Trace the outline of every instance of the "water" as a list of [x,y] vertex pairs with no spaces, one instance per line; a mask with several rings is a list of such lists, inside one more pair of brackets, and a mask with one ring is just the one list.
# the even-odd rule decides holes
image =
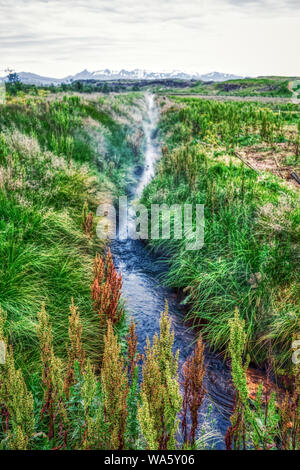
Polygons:
[[[110,245],[116,268],[122,273],[123,283],[123,297],[126,302],[126,309],[129,315],[133,317],[136,324],[136,329],[139,341],[139,350],[143,354],[147,336],[151,339],[159,329],[159,319],[167,299],[173,328],[175,333],[174,350],[180,349],[179,360],[179,370],[182,366],[186,359],[192,352],[197,339],[195,331],[188,328],[184,323],[184,313],[177,298],[176,293],[170,289],[163,287],[159,281],[163,268],[154,255],[149,252],[143,242],[139,240],[121,240],[117,239]],[[205,400],[200,412],[200,421],[204,422],[209,405],[213,404],[213,410],[210,417],[215,421],[214,427],[223,437],[227,429],[233,404],[233,392],[230,383],[230,372],[222,360],[206,348],[206,362],[207,370],[205,382],[207,393]],[[132,199],[140,197],[144,188],[153,178],[155,171],[155,165],[160,156],[160,148],[154,136],[158,124],[159,116],[153,95],[147,94],[145,98],[147,107],[147,118],[144,122],[145,143],[145,166],[134,193]],[[133,223],[132,219],[134,212],[129,209],[128,214],[128,227]],[[220,449],[225,445],[222,437],[216,447]]]

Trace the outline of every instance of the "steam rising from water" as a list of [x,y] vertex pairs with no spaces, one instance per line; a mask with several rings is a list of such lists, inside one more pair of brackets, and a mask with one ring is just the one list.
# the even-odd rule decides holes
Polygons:
[[129,235],[135,232],[135,221],[136,211],[134,207],[141,196],[144,189],[151,181],[155,174],[155,167],[158,160],[161,156],[161,151],[159,146],[153,137],[153,133],[157,128],[159,120],[159,113],[155,102],[155,98],[153,94],[147,93],[145,95],[146,109],[146,116],[143,120],[144,140],[144,169],[134,193],[135,200],[132,201],[128,209],[127,220],[127,225],[119,226],[119,238],[126,239],[127,230]]
[[154,96],[155,95],[146,93],[145,97],[147,108],[147,113],[148,119],[143,121],[143,126],[145,137],[145,168],[135,193],[138,198],[142,195],[143,190],[149,183],[154,176],[155,172],[155,166],[157,161],[160,157],[160,149],[152,137],[153,131],[157,129],[158,124],[159,120],[159,115],[157,107],[155,103]]

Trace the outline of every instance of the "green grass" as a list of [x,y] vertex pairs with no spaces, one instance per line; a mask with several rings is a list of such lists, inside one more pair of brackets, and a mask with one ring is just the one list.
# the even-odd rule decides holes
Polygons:
[[[23,133],[36,138],[43,150],[48,150],[80,163],[86,163],[90,165],[96,165],[99,170],[107,175],[121,189],[125,181],[124,177],[129,168],[143,157],[140,152],[134,155],[132,139],[136,129],[130,120],[130,111],[139,107],[140,94],[129,94],[123,96],[122,101],[111,98],[107,98],[109,106],[104,107],[101,99],[82,99],[77,96],[60,96],[47,99],[36,99],[26,96],[22,99],[13,99],[8,106],[3,107],[0,117],[0,128],[17,128]],[[101,127],[102,132],[105,143],[105,148],[99,148],[97,140],[91,134],[84,124],[89,117]],[[116,117],[112,117],[112,111],[116,114],[122,103],[127,112],[127,122],[118,123]]]
[[[226,350],[229,336],[228,322],[237,306],[246,322],[247,346],[253,361],[262,364],[268,357],[268,340],[272,342],[273,354],[278,367],[291,365],[290,350],[293,333],[298,332],[300,319],[299,298],[299,223],[300,219],[299,202],[299,193],[289,188],[279,178],[267,173],[260,175],[238,163],[231,155],[233,150],[244,144],[249,145],[249,138],[255,136],[255,142],[269,144],[278,140],[284,131],[285,117],[257,104],[231,103],[219,103],[201,100],[179,98],[175,101],[185,106],[180,109],[172,108],[162,116],[160,128],[169,150],[163,157],[156,176],[143,195],[143,202],[148,206],[154,203],[162,204],[189,203],[205,205],[205,244],[201,250],[189,251],[185,249],[186,241],[162,240],[151,242],[156,249],[163,250],[170,258],[166,284],[183,290],[186,294],[185,302],[189,307],[189,316],[197,325],[201,325],[206,338],[215,349]],[[259,281],[255,282],[255,273],[259,273]],[[227,160],[222,157],[223,153],[228,155]]]
[[280,142],[284,139],[284,126],[294,123],[298,123],[300,118],[300,106],[293,104],[279,104],[267,106],[254,101],[249,103],[237,102],[222,102],[201,100],[197,98],[178,98],[174,100],[182,106],[177,112],[168,114],[168,119],[162,120],[161,125],[162,132],[168,133],[168,145],[172,148],[182,143],[188,143],[192,138],[194,143],[201,142],[224,145],[228,149],[238,144],[245,145],[265,141],[269,143]]
[[91,208],[95,207],[97,186],[100,182],[92,171],[75,164],[70,164],[50,153],[39,151],[35,140],[15,132],[11,134],[2,134],[2,152],[4,147],[7,151],[6,172],[0,194],[1,205],[0,244],[1,261],[0,274],[0,302],[3,309],[7,311],[9,323],[9,334],[14,344],[18,363],[29,372],[33,370],[39,354],[36,346],[35,329],[36,314],[44,300],[51,315],[58,352],[63,350],[67,333],[68,307],[72,296],[78,305],[84,318],[84,334],[89,353],[99,354],[99,337],[97,333],[97,320],[92,311],[89,297],[92,274],[92,258],[95,248],[83,233],[80,223],[81,208],[87,198]]
[[[288,87],[290,80],[286,78],[274,77],[263,77],[261,78],[235,79],[222,82],[206,82],[198,81],[194,86],[182,88],[167,88],[168,93],[187,95],[197,94],[204,95],[250,97],[263,97],[286,98],[290,98],[293,94]],[[166,90],[160,89],[158,92],[164,94]]]

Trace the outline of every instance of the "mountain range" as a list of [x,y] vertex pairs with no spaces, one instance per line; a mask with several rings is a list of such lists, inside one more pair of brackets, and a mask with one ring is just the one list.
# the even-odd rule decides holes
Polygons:
[[[43,85],[58,85],[64,83],[70,83],[77,80],[120,80],[124,79],[129,80],[136,80],[141,79],[146,80],[169,79],[178,79],[189,80],[193,79],[201,81],[208,81],[219,82],[236,79],[240,79],[245,77],[235,75],[216,72],[212,72],[207,74],[187,73],[176,70],[169,72],[153,72],[140,69],[136,69],[129,71],[124,69],[117,71],[106,69],[91,72],[86,69],[74,75],[70,75],[61,79],[42,76],[33,73],[23,72],[17,73],[21,81],[26,84]],[[0,78],[0,82],[6,81],[6,77]]]

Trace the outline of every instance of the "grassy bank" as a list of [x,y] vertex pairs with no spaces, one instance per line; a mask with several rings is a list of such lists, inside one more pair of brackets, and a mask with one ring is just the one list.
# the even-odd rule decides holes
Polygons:
[[[95,237],[95,221],[92,215],[100,202],[111,202],[115,195],[124,191],[133,168],[141,164],[143,98],[137,94],[118,96],[47,96],[10,98],[7,106],[0,109],[0,362],[0,450],[72,449],[139,450],[193,450],[213,448],[222,437],[214,428],[209,407],[203,422],[199,412],[206,394],[204,345],[200,336],[193,354],[186,361],[179,377],[178,354],[174,352],[174,339],[167,305],[161,315],[159,332],[147,343],[143,357],[138,354],[138,339],[132,321],[126,339],[121,335],[123,308],[121,297],[122,276],[116,272],[110,252],[102,255],[103,247]],[[269,160],[270,147],[278,166],[294,169],[299,162],[298,107],[281,106],[280,110],[252,105],[210,103],[195,100],[162,101],[161,134],[166,142],[156,178],[145,191],[144,202],[205,203],[206,231],[204,249],[188,253],[183,242],[160,241],[155,245],[170,255],[169,284],[185,290],[193,319],[203,325],[203,332],[216,348],[228,348],[231,358],[233,383],[237,399],[225,440],[226,449],[298,449],[300,444],[299,425],[299,382],[296,367],[294,372],[294,386],[283,402],[262,383],[253,399],[247,384],[245,346],[257,361],[264,361],[269,339],[279,365],[287,363],[289,343],[299,321],[298,247],[299,227],[298,192],[283,172],[280,180]],[[262,152],[271,167],[269,172],[251,170],[233,156],[237,148],[252,166],[260,164]]]
[[[279,177],[274,168],[283,167],[288,168],[287,175],[299,165],[299,108],[295,106],[271,108],[254,103],[219,103],[195,99],[176,98],[172,103],[162,99],[161,135],[165,142],[164,153],[155,178],[145,191],[143,201],[146,205],[167,203],[168,205],[189,203],[205,205],[205,236],[204,247],[197,251],[186,251],[184,240],[166,240],[152,241],[153,246],[163,250],[170,257],[169,270],[166,281],[169,286],[183,289],[186,294],[185,303],[189,305],[189,316],[197,325],[201,325],[205,337],[215,349],[226,350],[229,336],[228,322],[237,306],[246,326],[246,344],[252,360],[259,364],[266,361],[270,352],[278,369],[291,366],[291,344],[293,337],[299,331],[299,224],[300,220],[299,203],[299,189],[292,182]],[[237,150],[244,158],[245,164],[234,155]],[[250,160],[252,168],[247,167]]]
[[297,77],[286,77],[267,76],[263,77],[235,79],[218,82],[210,81],[198,81],[194,79],[158,79],[148,80],[144,79],[98,80],[80,80],[67,84],[54,85],[47,87],[24,84],[20,82],[6,84],[9,93],[15,96],[37,96],[41,93],[64,94],[70,93],[83,95],[97,93],[101,93],[107,96],[111,93],[126,93],[150,90],[159,94],[172,93],[177,94],[188,95],[193,94],[219,96],[256,97],[283,98],[288,99],[293,96],[293,89],[296,93],[299,88],[299,81]]
[[0,305],[8,314],[7,332],[14,346],[17,363],[27,374],[35,370],[39,355],[36,333],[36,315],[44,301],[49,311],[53,327],[55,349],[58,355],[65,355],[65,344],[68,333],[68,313],[71,296],[82,312],[83,336],[88,356],[96,359],[101,349],[98,318],[92,310],[90,298],[93,260],[96,251],[102,251],[102,244],[84,231],[82,225],[82,213],[85,203],[93,214],[100,203],[109,201],[123,189],[129,169],[140,161],[139,141],[142,137],[138,115],[142,111],[138,95],[125,95],[121,97],[102,99],[95,95],[88,100],[84,97],[70,96],[9,97],[7,105],[1,107],[0,114],[0,220]]

